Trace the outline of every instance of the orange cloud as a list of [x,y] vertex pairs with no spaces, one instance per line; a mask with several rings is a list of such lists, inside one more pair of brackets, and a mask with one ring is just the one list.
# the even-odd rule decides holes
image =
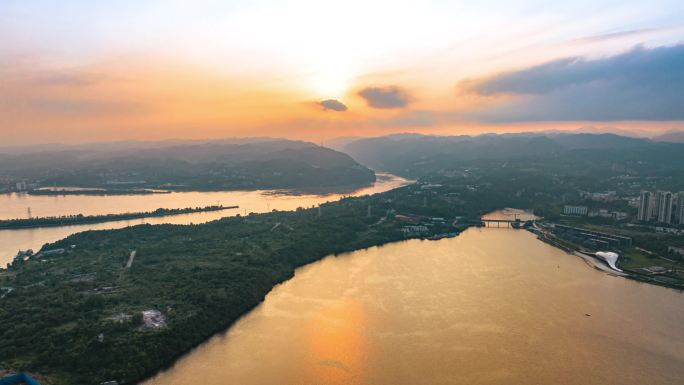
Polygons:
[[[369,89],[369,84],[398,84],[390,81],[389,75],[380,83],[378,78],[359,78],[340,99],[311,102],[317,98],[301,84],[301,78],[258,72],[227,73],[183,64],[171,58],[147,57],[126,57],[78,67],[45,63],[39,60],[28,60],[0,67],[0,134],[3,144],[121,140],[153,140],[175,138],[197,139],[254,136],[276,136],[318,141],[340,136],[374,136],[400,132],[413,132],[446,134],[523,131],[562,128],[576,128],[592,124],[584,122],[547,123],[476,123],[464,118],[466,112],[497,101],[502,97],[453,92],[453,87],[446,87],[443,91],[421,88],[417,81],[401,80],[410,94],[403,89],[391,104],[403,107],[379,109],[368,106],[367,99],[359,95],[359,90]],[[618,127],[663,130],[678,127],[676,122],[660,122],[647,124],[636,122],[622,122]],[[345,113],[334,113],[332,106]]]

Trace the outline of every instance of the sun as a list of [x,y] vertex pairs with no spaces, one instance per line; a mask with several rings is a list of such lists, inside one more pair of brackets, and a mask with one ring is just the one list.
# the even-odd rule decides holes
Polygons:
[[355,74],[354,64],[336,58],[332,58],[327,60],[322,60],[314,66],[309,74],[309,82],[311,90],[320,98],[342,98],[352,85]]

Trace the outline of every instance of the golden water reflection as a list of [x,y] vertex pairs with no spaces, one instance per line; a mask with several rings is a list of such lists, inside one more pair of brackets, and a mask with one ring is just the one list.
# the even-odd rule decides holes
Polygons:
[[433,241],[411,240],[327,258],[297,270],[294,278],[274,288],[265,301],[224,333],[212,338],[144,385],[221,384],[349,385],[482,384],[522,385],[537,384],[680,384],[684,374],[684,294],[606,274],[589,268],[583,261],[539,241],[528,231],[499,228],[471,228],[456,238]]
[[354,382],[354,377],[358,377],[364,373],[364,364],[368,359],[368,345],[365,334],[368,326],[363,303],[357,300],[346,298],[324,307],[307,321],[305,327],[306,334],[305,341],[310,358],[305,368],[311,371],[304,376],[313,379],[314,383],[329,384],[349,384]]

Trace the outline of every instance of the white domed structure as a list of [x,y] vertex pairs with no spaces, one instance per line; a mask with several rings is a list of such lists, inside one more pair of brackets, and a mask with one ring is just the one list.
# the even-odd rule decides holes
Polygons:
[[595,253],[596,257],[597,257],[604,260],[611,268],[617,271],[622,272],[622,270],[618,268],[617,269],[616,263],[619,257],[618,253],[612,252],[606,252],[600,251]]

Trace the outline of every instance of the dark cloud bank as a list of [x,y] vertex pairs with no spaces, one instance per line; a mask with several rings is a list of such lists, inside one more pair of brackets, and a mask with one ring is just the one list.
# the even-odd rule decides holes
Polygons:
[[471,118],[483,121],[498,122],[572,120],[602,121],[621,120],[684,120],[684,45],[650,49],[636,48],[624,54],[598,60],[587,60],[580,58],[563,59],[519,71],[502,74],[471,85],[471,90],[482,95],[512,94],[518,97],[514,101],[480,110],[471,114]]
[[387,87],[367,87],[358,92],[358,95],[365,99],[368,105],[374,108],[381,109],[389,109],[404,108],[409,104],[410,98],[406,91],[396,86],[391,86]]
[[325,110],[329,110],[341,112],[345,111],[349,108],[343,103],[337,100],[333,99],[328,99],[326,100],[320,101],[318,104]]

